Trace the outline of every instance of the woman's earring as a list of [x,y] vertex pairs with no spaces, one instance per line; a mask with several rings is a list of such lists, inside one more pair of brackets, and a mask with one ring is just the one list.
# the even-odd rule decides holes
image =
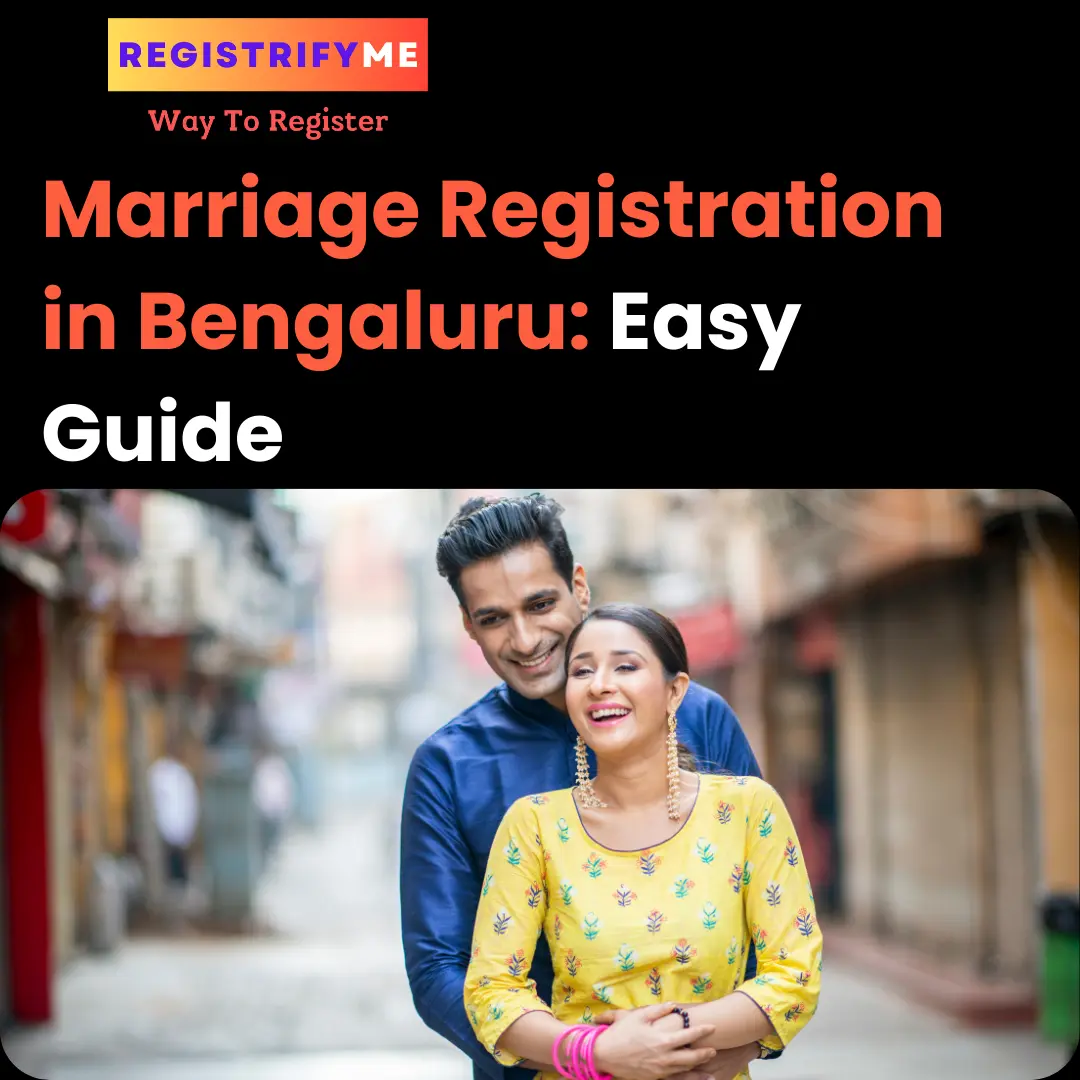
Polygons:
[[668,798],[668,811],[670,820],[679,820],[681,816],[681,780],[678,756],[678,748],[676,732],[677,721],[674,711],[669,714],[668,721],[667,752],[669,793]]
[[589,808],[606,808],[606,804],[597,797],[593,788],[592,780],[589,774],[588,762],[585,742],[579,734],[576,745],[577,771],[577,788],[582,806]]

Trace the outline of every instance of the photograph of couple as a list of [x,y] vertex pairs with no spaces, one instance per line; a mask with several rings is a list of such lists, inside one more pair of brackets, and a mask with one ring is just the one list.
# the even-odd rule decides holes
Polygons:
[[0,1042],[21,1073],[60,1080],[275,1080],[300,1076],[413,1080],[1024,1080],[1052,1076],[1075,1053],[1080,1022],[1078,524],[1065,502],[1038,489],[546,489],[44,489],[23,497],[0,527]]
[[501,683],[423,742],[412,757],[402,803],[400,877],[402,938],[413,1001],[424,1023],[474,1060],[474,1077],[604,1080],[732,1080],[749,1075],[750,1061],[779,1056],[815,1015],[822,979],[822,936],[796,830],[784,801],[762,775],[737,717],[721,696],[693,681],[680,628],[660,611],[618,601],[592,607],[587,573],[570,548],[557,501],[537,495],[467,499],[437,541],[437,566],[459,605],[464,629]]

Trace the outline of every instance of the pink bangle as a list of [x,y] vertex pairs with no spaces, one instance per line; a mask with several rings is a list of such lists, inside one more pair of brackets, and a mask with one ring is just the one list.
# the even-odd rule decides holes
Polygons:
[[[569,1027],[560,1035],[553,1049],[553,1062],[559,1075],[569,1080],[614,1080],[610,1075],[597,1073],[594,1062],[594,1044],[605,1029],[594,1025],[581,1024]],[[567,1041],[566,1052],[567,1064],[565,1069],[560,1062],[560,1049],[564,1041]]]
[[[582,1034],[582,1030],[585,1025],[574,1025],[565,1029],[560,1035],[553,1049],[553,1060],[557,1073],[568,1080],[579,1080],[576,1069],[574,1052],[576,1044]],[[566,1050],[567,1062],[567,1068],[564,1068],[560,1062],[560,1049],[562,1044],[569,1038]]]
[[612,1080],[611,1076],[600,1076],[596,1071],[594,1063],[594,1046],[602,1031],[598,1026],[594,1033],[588,1040],[585,1049],[586,1064],[589,1080]]
[[592,1028],[585,1024],[580,1024],[571,1041],[567,1056],[570,1069],[573,1075],[573,1080],[592,1080],[585,1070],[584,1056],[582,1052],[585,1042],[590,1038]]
[[582,1033],[581,1037],[575,1048],[577,1059],[576,1063],[579,1080],[593,1080],[591,1070],[588,1065],[589,1048],[596,1037],[596,1029],[591,1029]]

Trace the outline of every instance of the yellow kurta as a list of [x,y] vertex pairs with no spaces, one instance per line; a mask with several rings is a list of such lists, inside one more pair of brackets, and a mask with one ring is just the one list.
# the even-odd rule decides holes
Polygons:
[[[465,987],[465,1007],[478,1038],[502,1065],[516,1065],[522,1058],[494,1049],[499,1038],[525,1011],[544,1010],[566,1024],[588,1023],[607,1009],[628,1009],[664,1001],[698,1003],[722,998],[737,989],[750,996],[769,1017],[779,1036],[762,1040],[767,1049],[782,1050],[816,1011],[823,947],[810,886],[791,819],[776,790],[759,778],[704,775],[692,811],[674,837],[646,851],[613,851],[596,842],[585,832],[570,788],[519,799],[508,809],[493,844],[475,924],[473,950]],[[539,934],[546,935],[555,967],[554,1002],[542,1001],[528,975]],[[749,949],[757,950],[757,978],[742,986]],[[545,1080],[559,1080],[556,1071],[535,1074]]]

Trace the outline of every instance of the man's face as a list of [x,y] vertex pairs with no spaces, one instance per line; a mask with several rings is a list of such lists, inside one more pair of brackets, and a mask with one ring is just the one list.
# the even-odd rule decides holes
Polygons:
[[547,699],[558,708],[564,708],[566,639],[588,611],[589,592],[582,566],[575,567],[572,590],[558,573],[545,546],[539,542],[513,549],[505,555],[474,564],[461,573],[460,586],[464,598],[463,617],[465,629],[480,647],[487,663],[510,687],[529,699]]

